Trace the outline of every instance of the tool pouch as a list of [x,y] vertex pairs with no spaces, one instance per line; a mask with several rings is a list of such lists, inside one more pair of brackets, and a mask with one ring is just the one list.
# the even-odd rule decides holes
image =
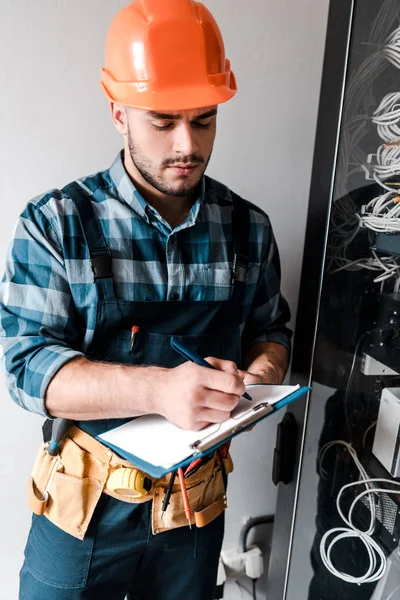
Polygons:
[[[212,459],[207,462],[185,480],[188,498],[191,509],[191,522],[198,527],[202,527],[208,524],[218,517],[227,507],[226,494],[225,475],[233,470],[233,465],[229,453],[225,459],[220,458],[218,451],[215,451]],[[152,515],[152,529],[154,534],[182,526],[187,526],[188,522],[184,510],[184,505],[179,483],[175,483],[172,492],[169,505],[161,520],[162,506],[168,482],[165,478],[155,485]]]
[[108,476],[108,465],[102,462],[81,448],[71,439],[67,438],[62,446],[60,455],[53,457],[49,455],[46,449],[47,444],[42,444],[37,457],[29,483],[28,496],[30,508],[35,514],[44,515],[54,524],[64,531],[78,538],[83,539],[95,508],[103,490],[105,482]]

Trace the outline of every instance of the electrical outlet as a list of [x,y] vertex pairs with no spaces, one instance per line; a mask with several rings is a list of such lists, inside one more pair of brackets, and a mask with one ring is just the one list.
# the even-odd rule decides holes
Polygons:
[[227,577],[231,577],[239,575],[246,575],[253,579],[257,579],[262,575],[264,568],[263,563],[263,559],[261,551],[257,546],[252,546],[244,553],[240,552],[238,548],[221,551],[221,556]]
[[239,551],[240,550],[236,548],[234,549],[223,550],[221,553],[221,557],[225,568],[226,573],[228,577],[235,575],[244,574],[245,572],[244,554]]

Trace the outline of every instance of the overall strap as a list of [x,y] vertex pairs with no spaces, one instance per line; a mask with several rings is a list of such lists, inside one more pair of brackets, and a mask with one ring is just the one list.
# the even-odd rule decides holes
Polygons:
[[248,273],[249,259],[250,233],[250,212],[249,205],[239,196],[233,192],[231,192],[233,202],[232,225],[232,232],[234,249],[233,272],[233,293],[235,296],[235,300],[241,308],[243,306]]
[[116,297],[112,267],[112,259],[109,247],[108,247],[98,219],[94,213],[90,194],[77,182],[72,182],[63,188],[63,191],[71,197],[77,209],[83,232],[88,248],[91,266],[93,273],[93,280],[96,286],[99,300],[114,300]]

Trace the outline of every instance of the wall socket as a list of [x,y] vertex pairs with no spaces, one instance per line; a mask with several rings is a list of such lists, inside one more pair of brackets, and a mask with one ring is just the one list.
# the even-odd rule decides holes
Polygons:
[[238,575],[245,575],[253,579],[258,579],[262,574],[264,570],[263,557],[260,548],[254,545],[255,546],[250,546],[246,553],[240,552],[238,548],[225,550],[220,553],[227,577],[235,577]]

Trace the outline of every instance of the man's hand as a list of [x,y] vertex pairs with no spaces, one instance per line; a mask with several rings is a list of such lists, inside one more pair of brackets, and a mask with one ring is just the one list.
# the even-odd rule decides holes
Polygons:
[[239,374],[242,379],[246,385],[253,384],[279,384],[281,378],[276,370],[271,364],[271,368],[255,373],[248,371],[243,370],[239,370]]
[[264,362],[264,368],[256,371],[249,371],[238,369],[235,363],[212,357],[208,357],[206,360],[217,369],[227,371],[240,376],[245,385],[254,384],[276,384],[280,383],[280,376],[277,370],[273,364]]
[[246,384],[255,383],[281,384],[284,379],[288,366],[289,354],[288,350],[283,346],[277,343],[271,342],[260,342],[250,347],[244,352],[243,361],[245,370],[240,372]]
[[[281,375],[272,363],[269,362],[267,358],[264,358],[263,363],[263,369],[257,372],[252,372],[244,370],[237,370],[237,372],[243,381],[245,385],[254,384],[277,384],[281,383]],[[212,365],[220,369],[223,367],[219,364],[223,362],[218,359],[212,359]],[[249,427],[246,431],[248,432],[252,431],[253,427]],[[210,361],[211,363],[211,359],[206,359]]]
[[199,430],[212,423],[220,423],[229,418],[231,412],[237,405],[245,389],[245,385],[239,374],[236,364],[232,362],[209,357],[205,359],[217,370],[210,369],[188,362],[172,369],[163,369],[163,374],[156,393],[160,396],[157,405],[157,412],[179,427],[189,430]]

